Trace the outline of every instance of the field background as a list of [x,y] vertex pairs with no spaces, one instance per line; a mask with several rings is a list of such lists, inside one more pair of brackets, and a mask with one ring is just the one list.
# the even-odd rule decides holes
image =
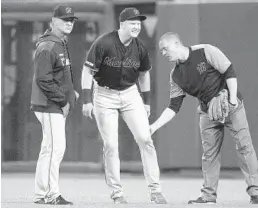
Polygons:
[[[83,208],[87,207],[91,208],[118,207],[138,208],[165,207],[190,208],[200,207],[200,205],[187,205],[188,200],[198,197],[200,188],[202,184],[201,171],[187,171],[172,172],[161,174],[161,180],[163,193],[169,203],[166,205],[157,205],[150,202],[148,189],[143,176],[141,173],[130,174],[128,173],[122,173],[121,177],[124,188],[124,194],[130,204],[126,205],[116,205],[110,200],[108,187],[106,186],[103,173],[60,173],[60,189],[63,196],[74,203],[73,207]],[[34,190],[34,173],[2,173],[2,185],[1,208],[24,208],[45,207],[45,206],[33,204],[32,202]],[[254,205],[249,204],[249,197],[245,191],[246,185],[240,171],[222,171],[221,175],[221,179],[219,183],[218,198],[218,205],[201,205],[201,207],[221,207],[225,208],[230,207],[257,207]]]

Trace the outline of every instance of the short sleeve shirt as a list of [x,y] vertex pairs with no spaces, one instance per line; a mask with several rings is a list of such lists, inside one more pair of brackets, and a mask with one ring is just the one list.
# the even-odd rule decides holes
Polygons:
[[227,57],[216,47],[208,44],[202,44],[189,47],[190,53],[188,59],[183,63],[177,63],[172,71],[170,83],[171,83],[170,98],[178,97],[186,93],[193,96],[198,98],[199,101],[205,105],[215,96],[219,93],[220,90],[226,88],[226,82],[223,75],[229,67],[231,63]]
[[89,67],[96,72],[94,78],[100,86],[105,86],[111,88],[111,89],[122,90],[126,89],[136,83],[139,76],[139,72],[147,71],[151,69],[151,64],[148,52],[142,42],[138,39],[134,38],[129,45],[130,46],[125,46],[120,40],[118,35],[118,31],[113,31],[113,32],[104,34],[94,41],[88,53],[85,65]]

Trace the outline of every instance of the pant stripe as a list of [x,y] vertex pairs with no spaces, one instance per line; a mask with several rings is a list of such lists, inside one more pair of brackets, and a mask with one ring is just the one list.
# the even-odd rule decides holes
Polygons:
[[48,184],[49,190],[46,194],[46,196],[48,195],[51,189],[51,184],[50,180],[51,168],[52,161],[53,151],[53,144],[54,146],[53,142],[53,138],[52,125],[51,117],[50,113],[48,113],[49,119],[50,128],[51,136],[51,150],[50,159],[48,173]]

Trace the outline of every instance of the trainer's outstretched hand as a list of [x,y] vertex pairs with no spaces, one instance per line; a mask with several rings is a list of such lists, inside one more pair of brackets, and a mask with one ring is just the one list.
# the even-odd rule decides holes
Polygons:
[[150,126],[150,134],[153,135],[156,131],[157,130],[154,124],[153,124],[151,125]]

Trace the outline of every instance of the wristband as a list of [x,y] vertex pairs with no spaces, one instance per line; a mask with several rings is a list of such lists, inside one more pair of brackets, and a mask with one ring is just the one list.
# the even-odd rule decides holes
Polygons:
[[91,103],[92,101],[91,96],[92,98],[91,93],[91,89],[82,89],[83,103],[84,104]]

